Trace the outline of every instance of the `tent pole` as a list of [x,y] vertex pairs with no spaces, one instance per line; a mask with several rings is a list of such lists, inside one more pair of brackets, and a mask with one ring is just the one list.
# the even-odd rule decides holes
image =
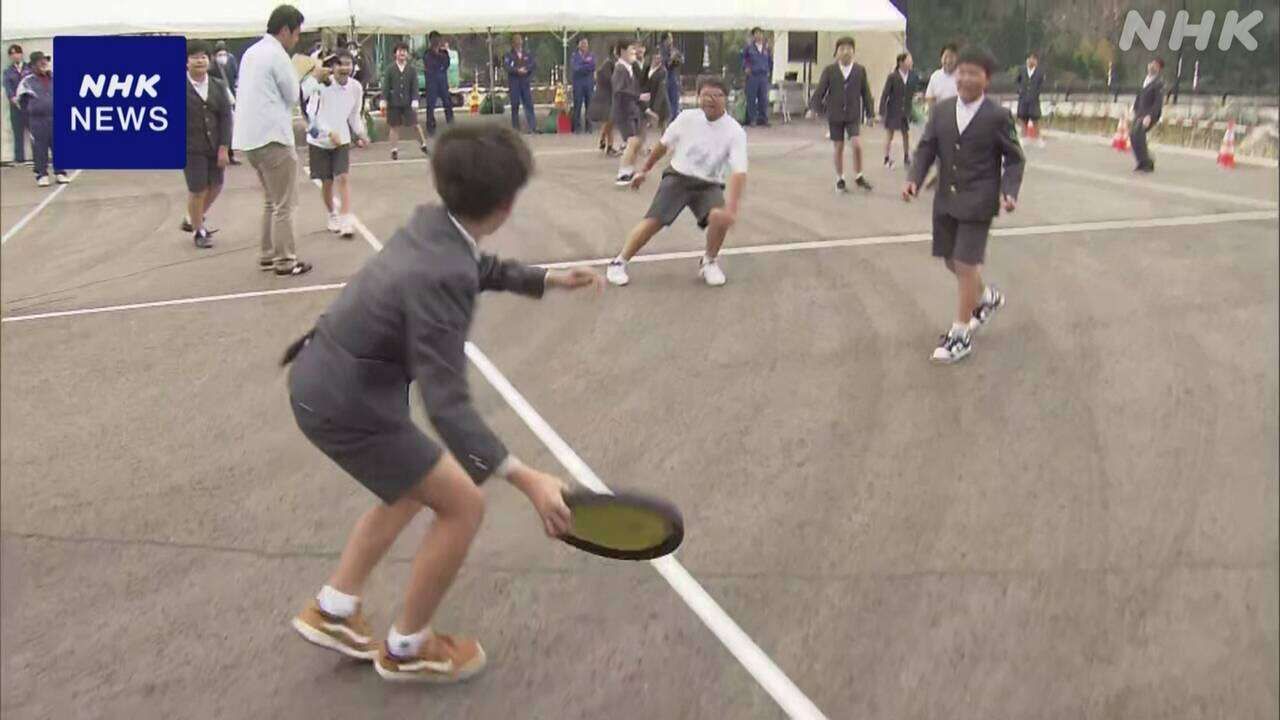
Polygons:
[[494,52],[492,28],[487,28],[488,44],[488,53],[489,97],[494,98],[495,79]]

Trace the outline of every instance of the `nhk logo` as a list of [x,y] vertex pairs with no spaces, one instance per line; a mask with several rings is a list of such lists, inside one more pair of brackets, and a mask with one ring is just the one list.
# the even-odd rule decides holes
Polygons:
[[[1148,51],[1154,52],[1158,49],[1167,17],[1163,10],[1156,10],[1152,15],[1151,23],[1146,22],[1138,10],[1131,10],[1126,17],[1118,47],[1123,51],[1131,50],[1135,34]],[[1190,25],[1190,13],[1184,10],[1178,12],[1169,34],[1168,47],[1172,52],[1181,49],[1184,39],[1195,38],[1195,49],[1203,51],[1208,48],[1212,38],[1217,14],[1211,10],[1204,11],[1198,24]],[[1241,19],[1239,11],[1232,10],[1225,13],[1220,28],[1217,46],[1223,52],[1230,50],[1235,41],[1239,41],[1249,51],[1257,50],[1258,44],[1250,31],[1265,19],[1263,12],[1257,9]]]
[[62,36],[54,38],[54,137],[61,166],[88,169],[181,169],[186,161],[186,104],[189,84],[186,78],[185,38],[179,37]]
[[[135,107],[127,107],[106,105],[88,106],[72,105],[72,131],[111,132],[117,129],[125,131],[137,131],[142,129],[144,119],[147,119],[147,128],[154,132],[164,132],[168,127],[167,109],[160,105]],[[160,74],[120,76],[113,74],[108,82],[107,76],[101,73],[96,75],[84,75],[80,87],[79,98],[141,98],[146,97],[159,101],[156,85],[162,80]]]

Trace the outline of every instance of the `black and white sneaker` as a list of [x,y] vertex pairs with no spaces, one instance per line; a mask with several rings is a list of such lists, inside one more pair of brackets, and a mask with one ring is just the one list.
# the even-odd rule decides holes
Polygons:
[[189,218],[185,216],[184,217],[180,225],[180,229],[184,232],[193,232],[194,228]]
[[615,185],[621,187],[625,187],[630,185],[634,178],[634,174],[632,173],[618,175],[615,181]]
[[399,152],[398,148],[393,148],[390,153],[390,157],[392,161],[398,161],[399,157]]
[[951,364],[959,361],[969,354],[971,350],[971,334],[967,332],[960,332],[952,331],[941,336],[939,345],[932,354],[932,361],[941,364]]
[[837,179],[836,186],[837,191],[842,192],[842,193],[847,191],[847,185],[845,179],[842,177]]
[[428,145],[424,143],[420,145],[420,150],[424,156],[430,156]]
[[988,324],[994,315],[1005,303],[1005,296],[993,285],[988,285],[988,293],[984,294],[984,298],[974,310],[968,326],[971,333]]
[[893,169],[895,166],[895,161],[890,157],[884,157],[884,167],[888,169]]
[[873,186],[861,175],[855,178],[855,185],[864,190],[869,192],[873,190]]
[[213,247],[212,234],[209,230],[203,228],[194,232],[193,239],[195,247],[199,249],[209,249]]

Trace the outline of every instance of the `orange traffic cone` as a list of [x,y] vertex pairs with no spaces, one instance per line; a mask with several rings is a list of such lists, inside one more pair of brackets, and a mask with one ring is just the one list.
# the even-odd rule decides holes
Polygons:
[[1119,120],[1116,132],[1113,137],[1112,143],[1112,147],[1119,152],[1127,152],[1129,149],[1129,133],[1127,117],[1122,115]]
[[1234,121],[1229,121],[1220,148],[1217,160],[1217,165],[1225,169],[1230,169],[1235,167],[1234,138],[1235,128]]

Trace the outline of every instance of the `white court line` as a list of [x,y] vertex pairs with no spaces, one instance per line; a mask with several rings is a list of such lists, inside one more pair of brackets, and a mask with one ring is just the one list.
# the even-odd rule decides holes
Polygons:
[[[34,208],[30,211],[11,228],[0,237],[0,246],[7,242],[67,188],[70,184],[64,184],[59,186],[48,195]],[[73,181],[81,174],[82,170],[75,170],[69,177]]]
[[[348,213],[352,220],[353,225],[375,251],[381,251],[384,245],[380,242],[354,213]],[[322,187],[322,182],[318,179],[313,179],[312,182],[318,188]],[[333,201],[335,207],[338,206],[338,198],[334,196]],[[310,172],[308,167],[307,172]]]
[[[995,236],[1009,237],[1119,230],[1205,225],[1234,222],[1277,220],[1280,216],[1276,211],[1242,211],[1242,212],[1132,220],[1103,221],[1052,225],[994,228],[991,232]],[[0,323],[19,322],[113,312],[285,294],[315,292],[343,288],[345,282],[294,288],[139,303],[4,317]],[[827,240],[805,241],[727,248],[721,250],[721,255],[745,255],[855,247],[874,245],[924,242],[932,237],[929,233],[907,234]],[[703,250],[639,255],[632,259],[632,264],[701,258]],[[541,268],[552,269],[606,265],[612,257],[536,264]]]
[[333,283],[263,291],[256,291],[138,303],[71,310],[5,317],[0,322],[5,323],[97,314],[143,309],[198,304],[221,301],[314,292],[344,288],[345,283]]
[[1235,195],[1148,181],[1141,179],[1094,172],[1056,165],[1037,162],[1029,162],[1026,167],[1031,170],[1045,170],[1060,174],[1137,189],[1145,189],[1181,195],[1195,199],[1205,199],[1263,208],[1275,208],[1280,207],[1276,202],[1243,197]]
[[[350,167],[364,167],[394,165],[421,164],[430,163],[430,158],[410,158],[401,160],[386,160],[353,162],[349,163]],[[600,153],[599,148],[536,150],[532,153],[535,157],[549,157]],[[748,149],[774,147],[794,147],[798,148],[809,145],[813,145],[814,141],[771,141],[767,142],[749,143]]]
[[[790,717],[819,720],[826,717],[821,711],[729,616],[673,555],[648,561],[731,653]],[[486,379],[572,476],[581,484],[596,493],[614,494],[594,472],[525,399],[477,346],[468,341],[465,347],[467,356]]]
[[[1277,219],[1280,215],[1273,211],[1249,211],[1243,212],[1131,220],[1102,221],[1051,225],[993,228],[991,234],[996,236],[1013,237],[1018,236],[1186,226],[1261,220]],[[826,240],[804,241],[723,248],[719,255],[749,255],[796,251],[855,247],[872,245],[923,242],[931,239],[932,233],[909,234]],[[636,255],[630,263],[643,263],[702,258],[703,250]],[[539,266],[549,269],[564,269],[574,267],[607,265],[613,257],[585,260],[548,263]]]

